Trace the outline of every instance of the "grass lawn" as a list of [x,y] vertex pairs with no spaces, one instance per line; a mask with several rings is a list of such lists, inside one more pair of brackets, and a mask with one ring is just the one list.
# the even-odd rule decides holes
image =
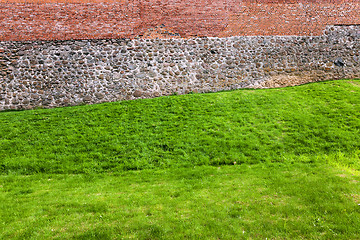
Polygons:
[[227,239],[360,239],[360,79],[316,83],[280,89],[244,90],[205,94],[195,94],[101,104],[97,105],[23,111],[0,112],[0,239]]

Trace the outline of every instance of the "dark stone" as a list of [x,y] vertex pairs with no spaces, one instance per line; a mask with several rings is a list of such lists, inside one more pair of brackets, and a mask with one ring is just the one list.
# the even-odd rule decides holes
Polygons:
[[99,99],[100,99],[104,98],[104,94],[102,93],[95,93],[95,96]]
[[51,101],[47,100],[44,100],[42,103],[42,105],[47,106],[51,104]]
[[342,67],[346,64],[345,63],[342,58],[337,58],[334,62],[335,65],[339,67]]

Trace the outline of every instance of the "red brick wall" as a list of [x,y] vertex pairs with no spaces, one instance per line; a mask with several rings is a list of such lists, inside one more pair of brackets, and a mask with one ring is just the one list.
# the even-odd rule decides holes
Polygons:
[[248,0],[244,1],[238,0],[123,0],[119,1],[83,0],[34,0],[30,1],[18,0],[0,0],[0,41],[46,40],[88,39],[107,38],[132,38],[145,32],[150,28],[163,24],[174,32],[180,33],[182,37],[197,36],[219,36],[223,37],[237,35],[320,35],[326,25],[341,24],[360,24],[360,3],[356,0],[302,0],[298,1],[292,0]]
[[234,14],[231,15],[227,27],[217,36],[242,35],[301,35],[306,36],[321,35],[327,25],[343,25],[360,24],[360,4],[355,2],[347,2],[349,1],[340,4],[322,3],[292,4],[249,4],[238,6]]

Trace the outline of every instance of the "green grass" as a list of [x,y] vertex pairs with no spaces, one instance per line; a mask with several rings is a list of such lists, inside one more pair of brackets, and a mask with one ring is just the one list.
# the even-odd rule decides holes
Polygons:
[[251,90],[177,96],[85,106],[16,112],[0,112],[0,154],[2,174],[66,173],[113,172],[131,170],[208,165],[215,166],[236,163],[283,162],[302,156],[314,158],[339,153],[352,154],[360,149],[360,98],[359,81],[333,81],[283,89]]
[[287,239],[360,239],[360,80],[346,80],[316,83],[282,89],[244,90],[206,94],[197,94],[65,108],[24,111],[0,112],[0,239]]
[[302,238],[313,239],[359,239],[360,233],[360,194],[359,185],[360,177],[347,172],[316,164],[285,164],[264,164],[215,167],[204,166],[183,169],[131,171],[118,175],[104,174],[91,176],[82,174],[70,175],[56,175],[6,176],[1,177],[2,186],[0,210],[5,217],[0,223],[0,238],[5,239],[58,239],[227,239],[298,239]]

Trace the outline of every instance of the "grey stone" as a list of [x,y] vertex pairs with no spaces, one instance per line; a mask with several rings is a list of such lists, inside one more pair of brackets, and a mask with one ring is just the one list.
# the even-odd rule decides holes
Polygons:
[[139,73],[134,76],[137,78],[143,78],[147,75],[144,73]]
[[92,100],[91,96],[88,95],[84,97],[83,100],[83,101],[88,102],[90,102]]
[[135,70],[137,67],[135,65],[131,64],[129,64],[128,67],[128,69],[133,70]]

